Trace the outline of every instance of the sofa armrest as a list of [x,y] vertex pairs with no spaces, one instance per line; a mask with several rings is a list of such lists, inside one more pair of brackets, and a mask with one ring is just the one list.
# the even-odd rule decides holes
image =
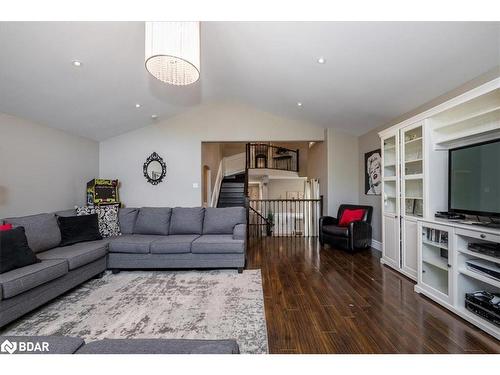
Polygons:
[[371,245],[372,231],[372,227],[370,223],[363,221],[354,221],[356,222],[351,222],[348,226],[349,233],[349,237],[351,242],[351,248],[363,248],[370,247]]
[[233,230],[233,239],[238,240],[246,240],[247,234],[247,225],[245,224],[236,224]]

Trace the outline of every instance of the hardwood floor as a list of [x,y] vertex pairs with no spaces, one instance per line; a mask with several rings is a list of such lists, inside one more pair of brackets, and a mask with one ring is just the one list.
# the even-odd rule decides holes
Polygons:
[[353,254],[340,250],[320,246],[316,239],[286,237],[276,238],[265,238],[250,240],[247,268],[261,268],[262,272],[269,345],[270,353],[500,353],[500,345],[498,341],[426,298],[414,292],[414,282],[380,264],[380,253],[374,249]]

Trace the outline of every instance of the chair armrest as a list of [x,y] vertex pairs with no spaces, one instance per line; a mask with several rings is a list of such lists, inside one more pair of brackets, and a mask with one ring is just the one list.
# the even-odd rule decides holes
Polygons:
[[338,225],[338,219],[334,217],[328,216],[321,216],[319,220],[319,227],[321,228],[325,225]]
[[247,225],[245,224],[236,224],[233,230],[233,239],[236,240],[246,240],[247,234]]
[[357,221],[351,222],[348,226],[349,236],[351,243],[354,248],[361,247],[369,247],[371,244],[372,231],[372,227],[370,223],[363,221]]

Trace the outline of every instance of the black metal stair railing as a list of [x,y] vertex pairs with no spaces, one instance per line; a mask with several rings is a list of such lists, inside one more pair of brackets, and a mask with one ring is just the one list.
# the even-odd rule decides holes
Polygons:
[[263,143],[248,143],[246,146],[246,169],[273,169],[297,172],[299,172],[299,150],[293,150],[281,147]]

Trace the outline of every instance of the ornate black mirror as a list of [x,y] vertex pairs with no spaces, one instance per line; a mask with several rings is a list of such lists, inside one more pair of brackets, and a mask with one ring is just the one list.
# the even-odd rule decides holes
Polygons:
[[164,178],[166,174],[166,165],[162,158],[154,151],[147,159],[143,166],[143,172],[145,177],[148,182],[154,185],[160,184]]

